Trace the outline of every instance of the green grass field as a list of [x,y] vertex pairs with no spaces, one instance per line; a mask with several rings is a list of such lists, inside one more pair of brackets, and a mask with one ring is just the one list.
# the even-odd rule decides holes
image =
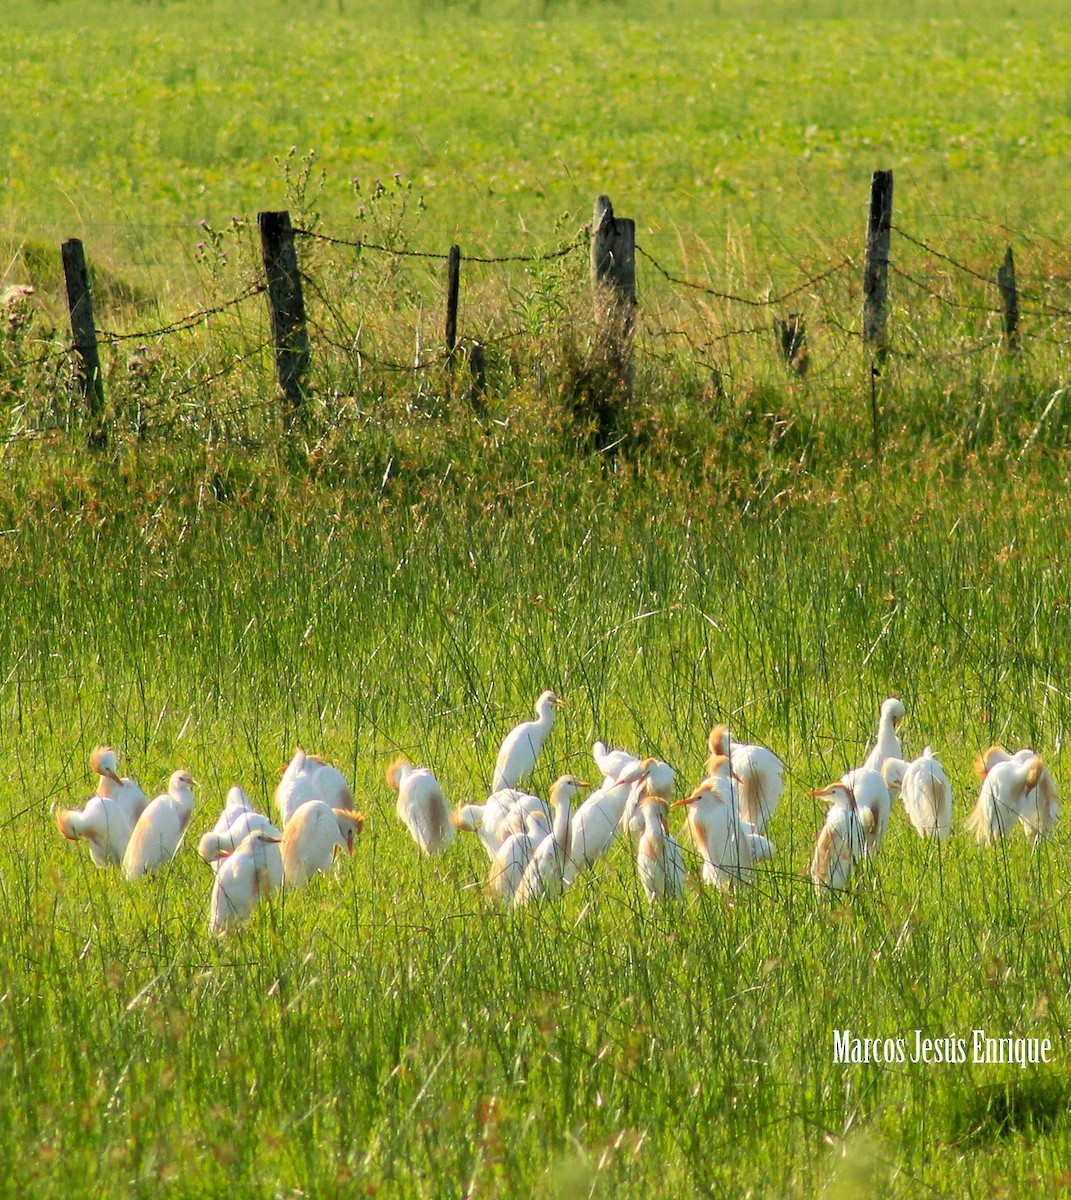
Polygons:
[[[890,3],[872,26],[845,0],[772,6],[760,21],[743,5],[353,5],[63,4],[14,0],[0,93],[8,282],[35,281],[35,317],[0,343],[0,673],[0,1189],[22,1196],[613,1197],[1017,1195],[1064,1191],[1071,1134],[1067,986],[1071,962],[1066,828],[1035,850],[1017,832],[995,850],[974,846],[961,826],[976,796],[972,757],[991,742],[1035,746],[1061,784],[1070,711],[1066,332],[1036,297],[1055,307],[1066,262],[1062,144],[1071,122],[1064,68],[1071,26],[1055,4]],[[303,197],[328,233],[360,230],[351,177],[389,181],[365,225],[412,246],[505,252],[553,246],[573,236],[602,189],[639,220],[639,239],[677,271],[744,290],[779,289],[859,247],[870,170],[896,167],[899,223],[981,269],[1013,238],[1034,303],[1023,362],[1006,363],[969,280],[941,284],[963,309],[924,304],[894,281],[893,359],[880,388],[882,452],[873,454],[863,355],[833,320],[858,321],[858,278],[806,294],[816,367],[801,383],[766,349],[695,349],[698,322],[726,334],[739,312],[648,287],[637,345],[636,436],[617,455],[584,453],[564,402],[590,337],[583,254],[473,283],[466,335],[523,325],[529,340],[494,350],[487,422],[477,423],[442,373],[390,376],[331,355],[325,333],[361,327],[365,350],[412,354],[413,327],[438,293],[433,275],[321,250],[307,260],[314,298],[315,393],[307,425],[282,443],[259,308],[105,355],[112,441],[90,455],[50,321],[62,322],[52,244],[81,235],[96,265],[102,328],[136,330],[232,294],[253,259],[243,219],[289,200],[279,165],[294,144],[327,172]],[[666,758],[682,794],[700,779],[711,723],[772,746],[786,762],[786,795],[770,829],[778,855],[732,900],[692,884],[682,906],[649,911],[624,845],[556,902],[506,914],[486,897],[484,851],[464,834],[443,859],[423,861],[395,816],[383,769],[398,752],[434,767],[452,803],[483,799],[499,740],[547,686],[568,700],[536,771],[540,792],[563,770],[591,778],[593,738]],[[207,934],[210,873],[193,848],[236,781],[263,804],[297,744],[343,768],[369,821],[357,853],[304,892],[282,895],[226,940]],[[839,898],[816,897],[806,872],[822,812],[806,794],[863,761],[884,696],[905,700],[904,749],[934,745],[956,789],[955,832],[939,851],[922,843],[897,810],[881,857]],[[159,880],[131,886],[59,836],[50,809],[89,796],[88,751],[109,740],[151,795],[180,764],[202,782],[187,844]],[[835,1064],[834,1029],[869,1037],[1012,1035],[1052,1039],[1050,1066]],[[659,340],[678,319],[692,340]]]

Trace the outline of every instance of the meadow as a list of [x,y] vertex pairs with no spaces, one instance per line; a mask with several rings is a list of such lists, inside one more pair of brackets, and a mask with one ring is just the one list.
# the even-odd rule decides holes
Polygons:
[[[328,232],[385,231],[409,246],[544,250],[572,237],[603,189],[640,222],[638,237],[677,271],[761,293],[858,250],[870,170],[897,168],[898,221],[982,270],[1014,235],[1033,287],[1065,286],[1060,145],[1071,119],[1063,70],[1071,26],[1053,4],[889,4],[873,25],[845,0],[770,5],[765,20],[738,4],[353,5],[270,6],[16,1],[1,82],[8,282],[37,286],[31,323],[3,335],[0,505],[0,1178],[19,1196],[474,1196],[1003,1196],[1066,1189],[1069,1138],[1067,830],[1034,849],[1018,833],[986,850],[961,830],[977,790],[972,757],[991,742],[1037,747],[1061,784],[1070,707],[1066,341],[1057,313],[1029,315],[1027,354],[1009,364],[971,281],[941,282],[954,307],[893,292],[894,355],[881,389],[882,446],[874,453],[861,349],[832,323],[858,303],[858,280],[806,292],[817,366],[801,381],[756,342],[727,356],[655,337],[675,323],[731,328],[731,305],[682,303],[669,288],[643,293],[631,418],[638,432],[614,453],[590,454],[566,401],[590,332],[583,257],[497,275],[472,291],[469,332],[524,325],[528,339],[493,359],[487,418],[478,422],[444,375],[359,371],[323,337],[336,315],[387,355],[411,344],[434,279],[322,250],[307,261],[320,290],[313,407],[291,445],[281,439],[267,353],[216,376],[264,336],[260,310],[152,342],[137,364],[122,343],[105,352],[112,435],[106,451],[88,453],[69,376],[48,357],[63,338],[52,243],[77,234],[97,260],[101,326],[137,330],[232,294],[250,260],[248,221],[285,201]],[[568,701],[535,773],[539,791],[566,769],[590,779],[593,738],[663,757],[677,769],[679,795],[700,779],[711,723],[772,746],[786,762],[786,795],[770,829],[778,856],[732,899],[692,886],[682,906],[650,910],[623,845],[559,901],[509,914],[484,894],[484,851],[463,835],[443,859],[422,860],[395,816],[383,768],[399,752],[435,768],[451,801],[482,800],[499,740],[547,686]],[[369,821],[357,853],[304,892],[280,896],[239,934],[216,940],[206,930],[210,872],[192,850],[235,781],[263,803],[297,744],[340,765]],[[954,835],[929,847],[896,814],[881,857],[840,897],[815,896],[806,871],[822,812],[807,795],[865,757],[882,698],[905,701],[904,748],[935,747],[957,794]],[[50,809],[89,795],[88,751],[106,739],[152,795],[180,764],[202,781],[190,836],[166,875],[133,887],[58,835]],[[867,1037],[1048,1036],[1057,1050],[1050,1066],[834,1064],[834,1030]]]

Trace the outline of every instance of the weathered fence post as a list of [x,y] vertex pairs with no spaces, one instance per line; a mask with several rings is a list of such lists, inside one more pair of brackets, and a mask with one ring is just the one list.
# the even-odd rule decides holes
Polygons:
[[1003,304],[1003,327],[1006,352],[1012,356],[1018,355],[1021,347],[1019,324],[1019,312],[1015,268],[1012,248],[1008,246],[1004,260],[998,269],[997,280]]
[[592,284],[597,332],[608,366],[618,377],[627,389],[631,389],[631,354],[636,300],[635,223],[632,219],[615,217],[609,196],[599,195],[595,202],[592,228],[591,259]]
[[83,244],[80,239],[69,239],[60,246],[71,324],[73,344],[81,360],[80,383],[90,424],[89,443],[91,447],[102,448],[107,442],[107,432],[103,421],[104,405],[104,393],[91,294]]
[[876,170],[872,178],[863,289],[864,293],[863,341],[871,356],[871,365],[879,367],[883,364],[888,352],[886,302],[887,298],[892,216],[893,171]]
[[446,367],[448,371],[453,371],[457,333],[461,255],[459,246],[453,245],[449,248],[445,334],[446,356]]
[[806,327],[803,313],[790,313],[784,320],[774,317],[774,325],[781,351],[786,362],[802,379],[806,376],[809,365],[809,356],[806,340]]
[[311,352],[293,230],[288,211],[258,213],[258,223],[266,281],[277,377],[285,404],[282,416],[284,428],[288,429],[302,414],[305,399]]

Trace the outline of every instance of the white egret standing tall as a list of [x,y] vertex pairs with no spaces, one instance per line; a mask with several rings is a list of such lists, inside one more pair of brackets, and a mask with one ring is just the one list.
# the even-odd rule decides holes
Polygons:
[[536,720],[523,722],[514,727],[503,740],[496,759],[491,788],[492,792],[505,788],[515,787],[532,773],[537,758],[554,724],[556,708],[563,707],[565,703],[552,690],[543,691],[535,703]]
[[902,758],[902,748],[896,729],[907,711],[902,703],[897,697],[889,697],[881,704],[875,745],[863,764],[866,768],[880,772],[883,763],[889,758]]
[[638,875],[648,900],[653,903],[663,900],[678,900],[684,897],[685,866],[681,846],[666,828],[667,804],[660,798],[647,791],[640,803],[640,812],[644,822],[644,830],[639,840],[636,859]]
[[553,812],[553,823],[550,836],[543,839],[536,848],[514,895],[514,905],[518,907],[538,899],[552,899],[560,895],[564,887],[565,871],[570,856],[572,800],[581,789],[589,785],[572,775],[558,777],[551,789],[550,801]]
[[841,780],[820,790],[809,793],[812,797],[825,799],[831,802],[819,835],[810,868],[811,878],[816,892],[820,894],[826,889],[839,890],[846,886],[854,866],[864,854],[866,838],[858,813],[854,796],[850,788]]
[[706,884],[729,892],[742,884],[751,882],[751,870],[754,860],[752,844],[748,834],[752,827],[742,824],[732,786],[733,777],[730,757],[723,755],[712,755],[707,764],[709,774],[692,794],[672,805],[686,807],[688,828],[694,845],[702,860],[701,877]]

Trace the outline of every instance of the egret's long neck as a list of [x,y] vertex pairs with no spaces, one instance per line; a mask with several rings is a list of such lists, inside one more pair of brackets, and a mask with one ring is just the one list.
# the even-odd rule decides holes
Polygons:
[[660,815],[657,810],[657,806],[652,804],[644,804],[642,809],[645,826],[645,834],[656,847],[664,841],[664,832]]
[[555,843],[562,855],[568,857],[571,853],[571,803],[569,797],[564,797],[559,800],[555,809],[552,833]]
[[172,797],[178,810],[181,819],[187,820],[192,813],[194,805],[194,799],[193,792],[187,784],[181,784],[176,787],[172,793]]

